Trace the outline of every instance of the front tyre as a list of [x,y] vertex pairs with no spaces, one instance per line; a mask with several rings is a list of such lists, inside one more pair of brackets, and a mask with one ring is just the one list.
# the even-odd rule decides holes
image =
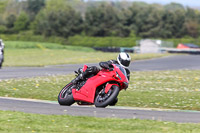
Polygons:
[[75,102],[73,96],[72,92],[72,88],[73,84],[71,83],[70,83],[66,85],[60,92],[58,96],[58,103],[61,105],[69,106],[73,104]]
[[118,86],[114,85],[113,85],[107,93],[105,93],[101,91],[97,96],[95,100],[95,103],[94,103],[96,107],[105,107],[113,103],[117,97],[119,93],[120,90]]
[[108,105],[113,106],[115,106],[117,104],[118,100],[118,98],[117,98],[110,104]]

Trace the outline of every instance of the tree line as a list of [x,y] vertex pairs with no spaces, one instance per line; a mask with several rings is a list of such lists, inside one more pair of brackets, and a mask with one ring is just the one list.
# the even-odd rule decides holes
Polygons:
[[199,37],[200,29],[200,11],[189,7],[185,7],[177,3],[172,3],[167,5],[149,4],[142,2],[85,2],[82,0],[15,0],[0,0],[0,34],[15,34],[23,32],[31,32],[37,35],[42,35],[47,37],[52,36],[57,36],[67,38],[70,36],[78,35],[98,37],[108,37],[112,36],[117,37],[125,37],[136,36],[144,38],[174,38],[191,37],[195,38]]

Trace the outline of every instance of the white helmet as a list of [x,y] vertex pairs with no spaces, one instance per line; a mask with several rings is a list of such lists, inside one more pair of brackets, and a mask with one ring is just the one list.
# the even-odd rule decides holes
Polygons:
[[128,53],[122,52],[118,55],[117,60],[118,62],[122,67],[127,68],[128,68],[129,65],[131,61],[131,58]]

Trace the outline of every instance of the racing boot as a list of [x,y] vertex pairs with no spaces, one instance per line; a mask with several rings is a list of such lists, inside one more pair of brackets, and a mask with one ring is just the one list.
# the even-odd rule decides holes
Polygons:
[[82,74],[78,75],[73,81],[72,79],[72,84],[75,85],[82,79]]
[[84,72],[80,74],[73,80],[72,79],[72,84],[75,85],[80,81],[83,80],[87,79],[86,78],[86,72]]

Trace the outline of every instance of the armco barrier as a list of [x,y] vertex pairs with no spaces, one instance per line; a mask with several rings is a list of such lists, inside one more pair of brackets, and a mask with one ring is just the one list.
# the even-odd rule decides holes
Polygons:
[[94,47],[92,48],[99,51],[108,52],[122,52],[133,53],[134,52],[134,48],[120,47]]
[[200,54],[200,49],[184,49],[170,48],[162,48],[162,51],[167,51],[169,53],[180,53],[193,54]]

